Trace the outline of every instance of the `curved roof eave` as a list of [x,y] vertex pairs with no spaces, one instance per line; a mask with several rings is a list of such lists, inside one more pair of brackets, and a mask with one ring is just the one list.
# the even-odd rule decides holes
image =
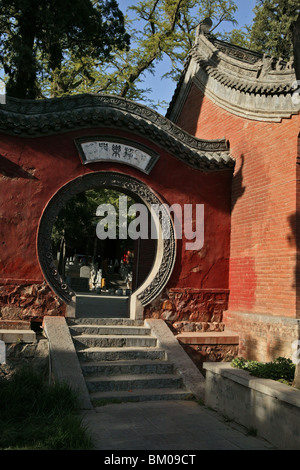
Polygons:
[[177,158],[194,168],[206,171],[233,168],[235,162],[230,153],[225,139],[203,140],[190,135],[165,117],[150,108],[127,99],[112,95],[98,94],[85,94],[65,97],[40,100],[23,100],[10,97],[6,97],[6,102],[0,106],[0,132],[11,135],[28,138],[59,134],[85,128],[105,127],[106,128],[126,130],[132,133],[145,137],[168,151]]
[[192,82],[206,95],[222,108],[236,115],[249,119],[280,122],[283,118],[287,118],[299,113],[299,105],[293,101],[295,79],[296,81],[293,59],[287,61],[266,56],[258,53],[217,39],[208,33],[199,33],[196,37],[196,41],[188,56],[183,72],[168,109],[166,116],[173,121],[176,121],[190,84]]

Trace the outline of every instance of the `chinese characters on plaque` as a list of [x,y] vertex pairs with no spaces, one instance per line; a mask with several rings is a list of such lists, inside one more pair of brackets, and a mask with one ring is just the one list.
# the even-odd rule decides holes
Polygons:
[[158,157],[149,154],[142,150],[142,149],[118,142],[109,141],[91,140],[93,141],[82,142],[80,143],[82,151],[83,162],[88,163],[106,161],[121,163],[133,166],[148,174]]

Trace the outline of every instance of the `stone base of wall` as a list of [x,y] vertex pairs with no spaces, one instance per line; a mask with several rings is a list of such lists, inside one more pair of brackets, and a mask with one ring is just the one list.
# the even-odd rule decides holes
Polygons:
[[[180,344],[201,372],[203,371],[203,365],[204,361],[211,362],[229,361],[238,355],[238,345],[226,344],[184,344],[178,337]],[[206,333],[208,338],[210,338],[210,333],[215,333],[224,332],[225,326],[223,322],[200,322],[182,321],[173,323],[166,321],[170,329],[175,336],[179,335],[182,337],[186,333]],[[194,342],[192,338],[190,342]]]
[[[44,315],[53,316],[65,316],[66,310],[66,305],[51,289],[46,282],[33,284],[24,282],[4,283],[0,286],[0,328],[7,329],[8,324],[10,329],[19,329],[21,323],[27,322],[27,328],[30,321],[35,321],[42,322]],[[22,329],[24,328],[24,323]]]
[[183,348],[201,372],[203,371],[203,364],[206,362],[229,362],[238,356],[238,345],[224,345],[220,344],[216,345],[190,345],[182,344]]
[[9,320],[3,319],[5,320],[0,319],[0,329],[5,330],[30,330],[31,328],[31,323],[30,321],[16,320]]
[[49,347],[48,340],[40,334],[38,334],[34,342],[27,344],[21,342],[9,344],[6,345],[6,360],[5,364],[0,364],[0,378],[10,378],[13,373],[20,367],[29,366],[33,369],[47,378],[49,378]]
[[202,324],[207,323],[218,323],[222,322],[223,312],[227,309],[229,292],[228,290],[220,289],[205,289],[183,288],[171,288],[165,290],[158,300],[151,304],[145,307],[144,314],[144,318],[151,318],[162,319],[172,324],[179,322],[190,322]]
[[[153,303],[147,306],[144,311],[144,318],[152,318],[164,320],[175,336],[186,333],[213,333],[224,332],[225,326],[222,320],[223,316],[223,312],[227,309],[229,290],[219,289],[170,288],[165,290],[161,296]],[[228,361],[237,356],[238,350],[238,345],[220,344],[199,344],[197,340],[195,344],[184,344],[180,342],[184,349],[201,372],[203,362],[208,361]]]
[[224,322],[201,322],[183,321],[173,322],[166,321],[166,322],[174,334],[178,334],[186,332],[217,332],[224,331],[225,327]]
[[242,313],[230,311],[226,311],[223,315],[223,320],[226,329],[230,330],[238,334],[240,339],[239,350],[239,356],[243,357],[250,360],[255,360],[263,362],[269,362],[280,356],[288,358],[291,358],[294,351],[292,343],[299,338],[300,320],[290,318],[256,314],[248,313]]

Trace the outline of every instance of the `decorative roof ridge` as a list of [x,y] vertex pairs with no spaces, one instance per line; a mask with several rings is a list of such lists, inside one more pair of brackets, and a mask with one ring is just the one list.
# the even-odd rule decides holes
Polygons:
[[286,61],[267,56],[215,38],[207,31],[202,31],[200,23],[194,45],[187,56],[182,74],[178,82],[166,113],[166,117],[175,122],[177,121],[188,95],[190,88],[193,84],[215,103],[222,108],[243,118],[261,121],[279,122],[284,118],[290,118],[292,114],[299,114],[299,106],[294,98],[296,77],[294,68],[293,59]]
[[[241,46],[219,39],[215,37],[212,34],[209,33],[201,35],[207,38],[213,45],[226,54],[236,59],[241,61],[250,63],[254,63],[262,59],[263,54]],[[200,39],[200,34],[196,37],[196,41]]]
[[281,57],[272,56],[269,54],[263,54],[253,50],[219,39],[210,34],[204,34],[203,36],[207,38],[214,46],[222,52],[229,57],[231,57],[240,62],[243,62],[251,64],[259,63],[262,61],[267,60],[271,61],[270,66],[270,72],[277,72],[295,74],[294,63],[294,57],[291,57],[287,60]]
[[293,58],[288,62],[268,56],[256,53],[247,49],[232,45],[214,38],[208,34],[199,34],[195,45],[190,52],[190,56],[211,76],[220,82],[231,88],[249,93],[261,94],[265,95],[270,94],[293,93],[292,85],[295,80],[295,73],[293,65]]
[[167,149],[181,160],[195,168],[212,170],[221,168],[234,167],[234,161],[228,152],[228,145],[225,139],[207,140],[199,139],[189,134],[165,117],[148,107],[130,100],[115,95],[97,94],[85,94],[41,100],[22,100],[6,96],[6,103],[0,106],[0,132],[25,137],[36,137],[46,135],[53,135],[84,128],[104,127],[125,130],[147,137],[155,143]]

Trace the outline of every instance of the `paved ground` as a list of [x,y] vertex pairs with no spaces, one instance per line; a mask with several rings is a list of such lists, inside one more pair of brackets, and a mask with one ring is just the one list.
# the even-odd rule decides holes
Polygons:
[[179,451],[186,450],[273,450],[273,446],[264,440],[247,434],[247,430],[233,423],[227,422],[217,413],[193,401],[155,401],[149,402],[112,404],[97,408],[93,411],[87,411],[83,413],[83,422],[87,424],[94,438],[96,450],[117,450],[121,451],[136,450],[146,450],[150,451],[157,450]]

